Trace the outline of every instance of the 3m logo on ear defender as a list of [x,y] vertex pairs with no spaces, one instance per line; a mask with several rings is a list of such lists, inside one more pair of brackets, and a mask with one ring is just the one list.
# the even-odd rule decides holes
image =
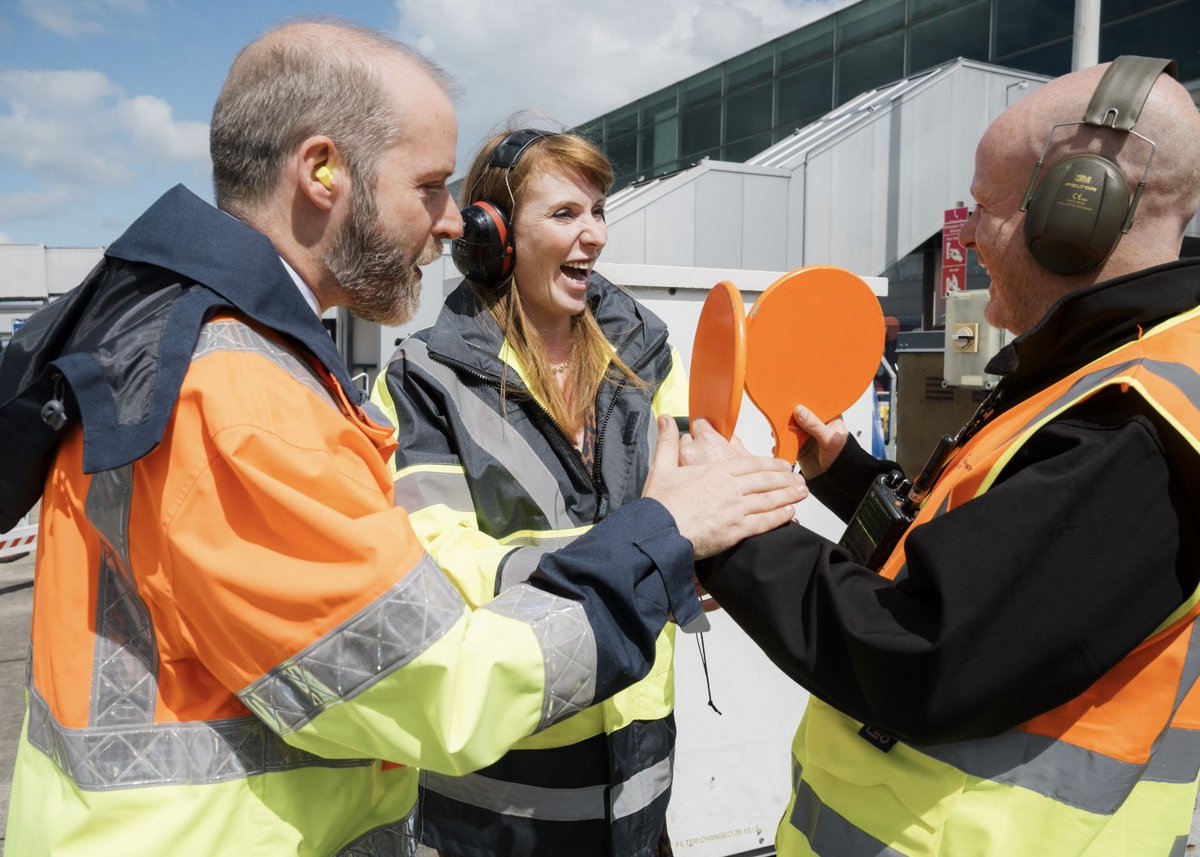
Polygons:
[[1089,185],[1092,183],[1092,176],[1083,174],[1077,174],[1074,179],[1075,182],[1080,184]]

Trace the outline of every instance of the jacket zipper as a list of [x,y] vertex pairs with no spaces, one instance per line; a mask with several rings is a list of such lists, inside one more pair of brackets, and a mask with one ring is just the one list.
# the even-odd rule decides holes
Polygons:
[[[581,454],[563,433],[544,406],[525,387],[524,391],[536,406],[549,430],[548,434],[560,452],[565,454],[591,483],[596,501],[596,511],[593,518],[593,524],[603,520],[609,514],[609,496],[602,477],[602,454],[604,434],[619,397],[625,386],[623,381],[617,384],[612,399],[602,421],[598,421],[592,473],[588,473]],[[430,354],[448,366],[496,387],[500,387],[500,380],[494,376],[486,374],[444,355]],[[637,363],[629,368],[636,373],[648,363],[667,338],[665,331],[651,345]],[[494,356],[472,343],[465,343],[468,347],[490,356]],[[599,407],[599,395],[595,403]]]

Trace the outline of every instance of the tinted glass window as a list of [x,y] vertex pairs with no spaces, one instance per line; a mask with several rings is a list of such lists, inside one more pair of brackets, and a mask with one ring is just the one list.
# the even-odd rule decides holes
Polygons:
[[989,0],[978,0],[946,13],[911,25],[908,31],[909,42],[908,67],[910,73],[929,68],[960,56],[984,61],[988,60],[989,16]]
[[1012,68],[1024,70],[1050,76],[1056,76],[1070,72],[1072,57],[1072,44],[1069,38],[1052,44],[995,59],[997,64]]
[[832,107],[833,62],[829,61],[780,77],[777,82],[777,111],[776,127],[799,126],[804,120],[827,113]]
[[959,5],[958,0],[909,0],[909,18],[910,22],[914,21],[927,15],[940,11],[952,8]]
[[718,98],[721,94],[722,70],[718,67],[679,84],[681,108],[695,105]]
[[834,16],[829,16],[779,39],[776,45],[780,69],[790,68],[831,54],[833,50]]
[[904,32],[900,31],[846,51],[840,52],[837,61],[837,103],[841,104],[868,90],[903,78]]
[[642,125],[652,124],[675,114],[676,110],[677,98],[675,92],[671,91],[668,95],[656,95],[646,99],[642,108]]
[[1119,20],[1132,15],[1159,8],[1165,5],[1171,5],[1175,0],[1102,0],[1100,11],[1102,24]]
[[608,117],[608,135],[609,139],[636,129],[638,124],[638,117],[636,104],[615,112]]
[[768,81],[726,97],[725,140],[728,141],[763,131],[768,131],[773,127],[772,118],[772,83]]
[[728,90],[755,82],[771,78],[773,70],[774,47],[770,43],[727,62]]
[[1179,64],[1180,79],[1186,81],[1200,76],[1200,50],[1197,46],[1200,41],[1200,0],[1185,0],[1153,10],[1147,14],[1129,18],[1117,23],[1101,27],[1100,40],[1100,60],[1107,61],[1124,54],[1174,58]]
[[995,52],[997,57],[1032,48],[1073,34],[1075,0],[1000,0],[996,5],[996,31]]
[[724,148],[723,159],[735,162],[743,162],[769,147],[772,143],[772,136],[769,131],[727,144]]
[[641,130],[641,165],[643,172],[651,168],[675,161],[677,156],[678,128],[678,121],[675,117],[667,121],[657,124]]
[[837,45],[839,52],[844,47],[861,42],[875,35],[903,26],[905,13],[904,0],[859,0],[861,1],[837,13],[835,17],[837,24]]
[[719,147],[721,139],[721,106],[718,101],[685,112],[679,117],[680,125],[680,158],[695,158],[699,153]]
[[637,177],[637,137],[636,133],[630,133],[617,137],[609,137],[606,153],[614,165],[614,169],[619,179],[625,182]]

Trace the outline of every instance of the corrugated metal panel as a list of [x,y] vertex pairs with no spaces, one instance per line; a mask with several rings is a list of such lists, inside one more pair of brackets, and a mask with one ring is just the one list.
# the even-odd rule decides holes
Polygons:
[[[620,191],[609,200],[610,244],[605,257],[617,262],[791,269],[805,265],[833,264],[866,274],[879,274],[940,230],[944,209],[968,200],[975,148],[985,128],[1009,103],[1044,82],[1045,77],[962,59],[863,94],[740,165],[708,161],[677,174]],[[688,187],[694,188],[694,206],[690,211],[680,207]],[[633,234],[639,230],[646,236],[640,247]]]

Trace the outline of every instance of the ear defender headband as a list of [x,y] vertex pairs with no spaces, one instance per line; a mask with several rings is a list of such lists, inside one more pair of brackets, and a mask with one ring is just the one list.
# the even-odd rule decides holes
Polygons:
[[[456,267],[466,278],[487,286],[497,286],[511,275],[515,261],[515,251],[510,221],[505,212],[494,202],[476,201],[461,210],[464,225],[462,236],[452,242],[451,257]],[[553,133],[535,129],[523,129],[511,133],[498,144],[489,156],[486,166],[510,170],[514,168],[526,150],[540,139],[557,136]]]
[[[1153,84],[1162,72],[1178,77],[1178,67],[1174,60],[1121,55],[1108,66],[1089,103],[1082,121],[1056,124],[1051,129],[1042,152],[1029,181],[1020,210],[1026,213],[1024,227],[1026,244],[1034,259],[1044,268],[1059,275],[1082,274],[1104,263],[1123,235],[1130,230],[1154,155],[1155,142],[1133,130]],[[1113,161],[1095,154],[1074,154],[1051,165],[1041,183],[1037,182],[1056,130],[1077,125],[1108,129],[1124,134],[1131,134],[1151,146],[1145,167],[1131,198],[1127,179]]]

